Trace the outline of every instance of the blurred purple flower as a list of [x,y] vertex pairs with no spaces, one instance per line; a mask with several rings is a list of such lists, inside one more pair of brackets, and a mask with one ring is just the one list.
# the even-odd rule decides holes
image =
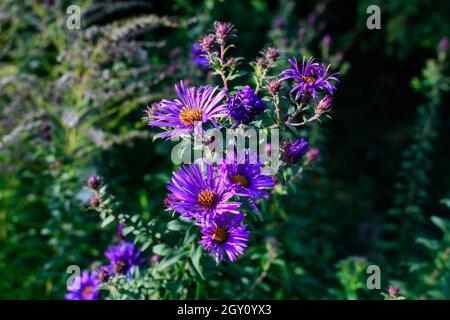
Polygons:
[[283,161],[290,164],[294,164],[299,160],[306,154],[310,147],[309,143],[306,139],[302,137],[303,138],[297,138],[291,141],[285,141],[282,143],[281,150]]
[[192,51],[192,60],[195,65],[200,67],[202,70],[207,71],[209,68],[209,62],[207,56],[206,58],[207,52],[203,50],[201,45],[199,44],[194,44],[193,43],[191,53]]
[[140,258],[141,250],[136,248],[134,244],[127,242],[123,241],[118,244],[111,246],[108,249],[105,253],[105,255],[109,260],[111,269],[116,273],[127,274],[131,275],[132,269],[142,262],[142,259]]
[[280,29],[284,28],[285,24],[285,22],[283,18],[279,17],[280,18],[276,18],[274,23],[276,28]]
[[441,39],[439,43],[439,49],[442,51],[447,51],[448,47],[448,43],[449,43],[448,37],[445,37],[441,38]]
[[74,282],[68,287],[68,292],[65,296],[65,300],[98,300],[100,293],[98,288],[100,281],[95,278],[91,277],[89,271],[83,271],[81,276],[76,277]]
[[106,282],[114,275],[114,271],[112,269],[110,265],[103,265],[105,266],[101,266],[94,270],[92,272],[91,276],[101,282]]

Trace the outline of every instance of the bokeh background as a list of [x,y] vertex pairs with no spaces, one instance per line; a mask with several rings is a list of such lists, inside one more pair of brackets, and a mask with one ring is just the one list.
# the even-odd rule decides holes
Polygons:
[[[116,228],[101,229],[97,213],[86,209],[85,180],[91,174],[101,174],[124,210],[138,214],[145,220],[164,216],[161,205],[166,193],[165,184],[174,168],[169,159],[171,145],[152,138],[155,132],[142,121],[144,107],[172,93],[173,84],[180,79],[191,79],[194,83],[215,82],[192,62],[191,47],[217,20],[233,22],[238,30],[235,55],[254,59],[265,46],[276,45],[286,56],[309,54],[335,65],[341,74],[331,120],[326,122],[314,142],[321,152],[321,161],[284,195],[278,195],[264,208],[267,218],[254,226],[254,248],[237,264],[217,267],[204,256],[206,280],[199,280],[203,287],[194,294],[178,292],[173,279],[167,278],[160,286],[174,290],[157,298],[382,299],[389,285],[399,285],[402,295],[409,299],[446,299],[450,297],[450,221],[448,217],[450,199],[450,115],[448,89],[448,64],[444,38],[449,35],[450,3],[436,0],[346,1],[187,1],[24,1],[2,0],[0,6],[0,191],[0,299],[62,299],[65,291],[66,267],[71,264],[88,266],[97,259],[116,236]],[[72,3],[82,8],[81,30],[68,30],[65,24],[66,9]],[[366,267],[372,263],[381,267],[382,290],[368,290],[366,286]],[[381,9],[381,30],[368,30],[366,7],[376,3]]]

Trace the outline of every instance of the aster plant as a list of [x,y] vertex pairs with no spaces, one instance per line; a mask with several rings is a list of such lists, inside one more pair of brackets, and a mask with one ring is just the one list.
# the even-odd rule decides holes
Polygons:
[[[300,67],[295,57],[287,61],[293,68],[282,69],[283,63],[280,52],[277,48],[271,47],[261,50],[260,56],[250,63],[254,71],[252,77],[254,86],[250,83],[240,87],[232,87],[232,80],[242,76],[237,67],[242,58],[230,56],[230,52],[235,46],[229,42],[236,34],[236,29],[232,24],[225,22],[215,22],[213,32],[202,36],[196,48],[200,53],[200,57],[207,60],[212,74],[217,76],[221,82],[222,90],[203,85],[201,89],[185,88],[182,81],[176,88],[179,98],[172,101],[163,99],[151,110],[148,125],[155,127],[165,127],[168,131],[158,135],[164,137],[173,137],[182,132],[202,137],[209,122],[219,129],[230,129],[238,127],[260,130],[276,129],[281,131],[280,152],[282,165],[278,170],[287,171],[287,175],[279,171],[280,177],[269,175],[264,161],[247,149],[228,149],[223,161],[218,164],[204,163],[185,164],[174,172],[168,184],[168,194],[164,202],[165,211],[177,213],[180,218],[191,222],[200,227],[204,249],[214,256],[218,264],[222,259],[234,262],[244,253],[250,234],[240,224],[247,216],[241,200],[247,197],[253,211],[260,213],[257,203],[268,201],[277,181],[284,184],[292,180],[289,176],[297,177],[305,165],[312,162],[313,156],[304,157],[310,148],[310,142],[304,136],[297,136],[299,130],[291,130],[292,127],[306,126],[316,120],[321,121],[331,110],[332,98],[338,79],[336,73],[330,73],[331,67],[317,63],[313,57],[303,59]],[[297,166],[299,171],[293,172],[290,166]],[[199,127],[194,127],[194,122],[198,123]],[[288,92],[282,90],[284,85]]]
[[[155,101],[145,110],[147,123],[156,138],[191,140],[199,139],[200,145],[188,146],[194,150],[209,150],[208,156],[185,163],[174,165],[172,175],[166,179],[167,193],[160,206],[163,212],[156,217],[151,215],[146,221],[139,215],[131,216],[118,212],[117,205],[109,193],[103,179],[97,176],[90,177],[87,185],[93,191],[89,206],[100,213],[104,228],[115,221],[120,227],[119,243],[111,246],[105,254],[110,263],[100,263],[89,276],[103,288],[109,288],[112,296],[119,288],[134,296],[139,285],[146,292],[149,283],[156,286],[164,281],[185,283],[187,288],[192,278],[174,271],[169,279],[165,271],[175,264],[182,270],[189,270],[190,276],[205,279],[203,254],[212,256],[215,268],[241,262],[256,240],[252,236],[265,219],[266,209],[274,195],[286,194],[290,186],[319,158],[319,150],[308,137],[311,127],[329,116],[338,78],[329,65],[320,64],[313,58],[302,57],[302,66],[297,65],[297,57],[287,59],[279,48],[273,46],[263,49],[249,64],[254,71],[249,75],[238,69],[243,59],[232,55],[236,29],[230,22],[215,22],[210,33],[203,35],[192,48],[192,61],[206,72],[205,81],[196,82],[187,77],[174,85],[174,95]],[[221,133],[232,131],[239,134],[249,129],[259,133],[278,133],[256,145],[257,150],[207,137],[207,131],[212,128]],[[278,255],[273,240],[266,242],[271,261]],[[177,242],[173,237],[173,232],[180,233],[182,240]],[[158,297],[163,288],[159,287],[152,292]],[[146,248],[152,248],[152,256],[147,253]],[[274,171],[270,161],[277,164]],[[241,85],[235,83],[238,77]]]

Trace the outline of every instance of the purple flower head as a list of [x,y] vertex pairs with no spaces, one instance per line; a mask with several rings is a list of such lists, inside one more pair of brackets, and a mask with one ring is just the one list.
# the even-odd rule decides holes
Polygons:
[[317,98],[317,92],[326,89],[331,96],[336,88],[332,83],[332,81],[339,82],[335,74],[327,75],[328,72],[331,65],[325,68],[324,66],[314,62],[314,58],[310,58],[305,64],[305,59],[304,57],[300,71],[296,58],[292,59],[288,59],[293,68],[282,71],[282,76],[281,80],[294,79],[295,84],[291,91],[291,93],[297,92],[295,98],[297,101],[301,95],[311,94],[312,98]]
[[223,44],[224,43],[226,38],[231,35],[234,31],[234,25],[228,22],[223,22],[217,21],[215,22],[214,23],[214,29],[216,37],[218,42]]
[[281,150],[283,161],[290,164],[294,164],[295,163],[302,157],[306,154],[310,147],[309,143],[306,139],[302,137],[303,138],[297,138],[291,141],[285,141],[282,143]]
[[168,209],[177,211],[183,217],[190,219],[196,219],[199,224],[210,218],[228,211],[235,213],[239,213],[236,209],[240,206],[240,202],[229,202],[229,200],[234,194],[232,191],[231,185],[224,176],[220,174],[211,164],[204,164],[202,169],[198,164],[189,164],[180,168],[173,175],[172,179],[168,184],[168,190],[171,192],[167,198],[170,205]]
[[275,61],[279,57],[280,53],[276,47],[269,47],[263,52],[266,59],[271,62]]
[[246,86],[239,91],[233,96],[229,99],[228,103],[228,107],[229,113],[235,120],[237,124],[248,124],[254,120],[256,116],[262,113],[266,107],[264,101],[258,97],[250,86]]
[[98,190],[102,184],[103,180],[102,177],[101,177],[97,175],[92,175],[94,176],[90,176],[87,181],[87,186],[92,189],[94,190]]
[[141,257],[140,259],[141,249],[136,249],[135,244],[123,241],[118,244],[111,246],[108,249],[105,253],[105,255],[109,260],[111,269],[115,273],[128,274],[130,275],[133,268],[142,262]]
[[179,85],[174,85],[179,98],[172,101],[164,99],[160,102],[152,107],[151,112],[147,112],[150,119],[148,125],[168,128],[168,131],[157,135],[157,136],[167,138],[176,137],[183,134],[203,132],[201,125],[210,121],[216,126],[215,119],[222,118],[227,116],[226,108],[226,104],[222,104],[221,102],[225,95],[224,91],[217,92],[217,87],[213,88],[208,86],[203,86],[198,88],[192,87],[186,89],[182,80]]
[[239,152],[233,152],[227,155],[227,159],[220,166],[221,171],[232,184],[232,188],[237,195],[245,197],[265,199],[269,194],[265,189],[270,188],[274,186],[272,177],[264,174],[263,165],[257,158],[257,155],[250,152],[247,155],[244,149]]
[[203,244],[205,250],[209,251],[211,256],[215,256],[215,260],[218,265],[219,260],[225,261],[227,257],[229,261],[234,262],[237,260],[237,256],[243,254],[246,247],[250,232],[246,230],[247,225],[243,224],[242,223],[244,217],[242,213],[236,214],[228,212],[216,216],[201,229],[202,237],[199,243]]
[[195,43],[192,47],[192,60],[195,65],[200,67],[201,69],[205,71],[209,69],[209,62],[207,56],[206,58],[207,52],[203,50],[201,45]]
[[95,279],[103,283],[103,282],[107,282],[114,274],[114,272],[111,267],[110,265],[103,265],[105,266],[101,266],[96,269],[92,271],[92,275],[91,276]]
[[216,43],[216,39],[214,35],[213,34],[209,34],[204,36],[203,36],[200,41],[200,45],[204,52],[208,53],[212,51]]
[[75,278],[73,283],[68,287],[68,292],[65,296],[65,300],[96,300],[99,298],[100,294],[98,287],[100,283],[100,281],[90,275],[89,271],[82,271],[82,275]]

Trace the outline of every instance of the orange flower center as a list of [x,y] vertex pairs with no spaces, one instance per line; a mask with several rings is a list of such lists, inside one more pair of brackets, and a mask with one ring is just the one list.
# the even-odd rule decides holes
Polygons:
[[226,229],[222,227],[218,227],[214,229],[212,233],[213,235],[213,240],[218,244],[220,244],[224,242],[228,239],[228,233]]
[[191,126],[195,124],[195,122],[201,121],[202,119],[202,110],[197,108],[198,109],[194,109],[186,106],[181,109],[179,116],[180,121],[185,125],[187,126]]
[[87,287],[83,289],[82,294],[83,297],[85,298],[93,292],[93,290],[92,286],[87,286]]
[[249,182],[247,177],[243,175],[239,174],[236,174],[230,178],[231,182],[235,184],[240,184],[240,186],[244,188],[248,188],[249,186]]
[[205,209],[210,209],[214,208],[217,203],[218,197],[216,194],[209,190],[204,190],[200,192],[198,196],[198,202],[201,207]]
[[317,80],[313,77],[307,76],[302,76],[302,80],[305,82],[309,83],[313,83]]

